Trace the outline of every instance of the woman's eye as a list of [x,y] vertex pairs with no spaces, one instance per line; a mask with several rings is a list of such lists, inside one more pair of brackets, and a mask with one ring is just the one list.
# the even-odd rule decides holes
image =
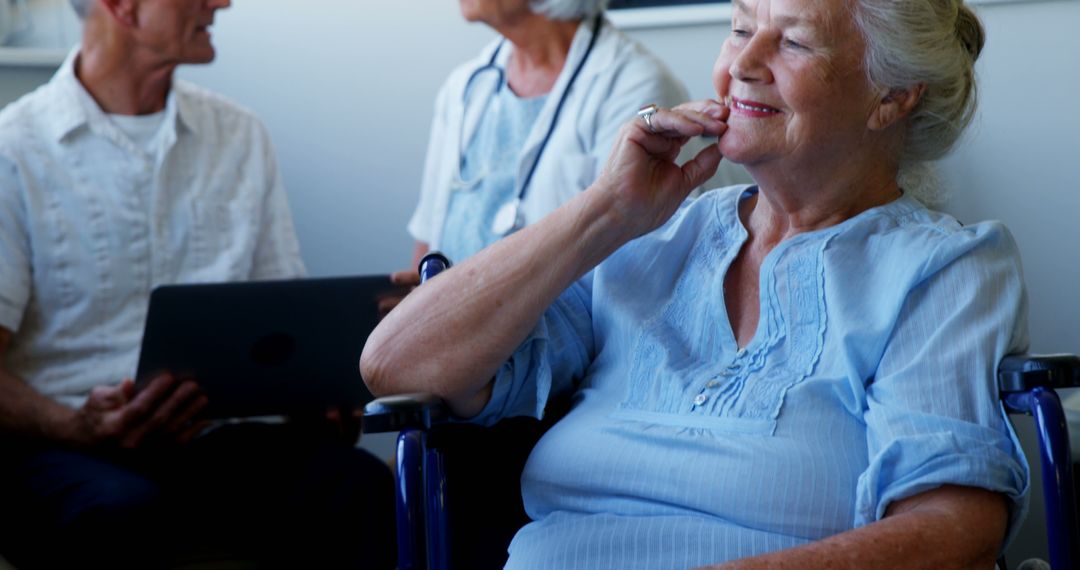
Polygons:
[[784,39],[782,44],[786,47],[794,49],[805,49],[807,47],[793,40],[789,39]]
[[732,35],[739,37],[749,37],[749,31],[741,28],[734,28],[732,31]]

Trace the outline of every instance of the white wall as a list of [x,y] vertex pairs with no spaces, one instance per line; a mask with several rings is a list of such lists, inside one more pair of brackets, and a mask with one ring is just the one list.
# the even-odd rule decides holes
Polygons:
[[1031,305],[1032,347],[1039,351],[1080,352],[1080,220],[1080,112],[1075,101],[1080,89],[1080,36],[1075,31],[1080,22],[1080,2],[1068,1],[1022,5],[987,6],[983,11],[989,39],[979,69],[981,84],[981,112],[960,151],[943,163],[955,195],[950,208],[961,220],[1002,219],[1012,228],[1023,254]]
[[256,110],[267,122],[277,146],[306,261],[313,275],[386,272],[410,265],[412,245],[404,227],[417,198],[435,92],[452,67],[471,56],[494,35],[484,27],[463,24],[455,1],[439,0],[377,3],[372,0],[325,0],[300,4],[286,0],[237,1],[229,11],[221,12],[214,33],[220,56],[213,66],[185,69],[184,76],[227,94]]
[[[224,93],[259,112],[274,135],[307,263],[314,275],[389,271],[407,264],[411,246],[403,227],[416,200],[435,90],[452,67],[475,52],[493,36],[486,28],[463,23],[452,0],[414,0],[376,5],[373,0],[325,0],[301,5],[285,0],[238,0],[232,9],[220,13],[214,32],[220,56],[212,66],[184,68],[182,75]],[[1032,333],[1034,350],[1080,352],[1080,305],[1072,285],[1080,282],[1080,256],[1072,251],[1080,242],[1080,114],[1074,101],[1080,90],[1080,1],[991,4],[978,8],[988,28],[988,44],[979,64],[982,93],[981,112],[960,150],[942,164],[955,196],[947,208],[963,220],[1002,219],[1012,228],[1023,251],[1031,297]],[[727,30],[724,24],[632,31],[668,62],[697,98],[712,95],[711,66]],[[0,105],[47,79],[52,70],[0,67]]]
[[[314,275],[385,272],[407,265],[412,247],[404,226],[416,200],[435,92],[448,72],[493,36],[487,29],[462,23],[454,0],[415,0],[377,3],[372,0],[324,0],[301,3],[284,0],[237,0],[232,9],[220,14],[214,33],[220,56],[212,66],[185,69],[182,75],[228,95],[259,112],[275,138],[307,265]],[[965,221],[998,218],[1010,225],[1022,249],[1031,297],[1033,350],[1080,352],[1080,253],[1080,115],[1075,100],[1080,88],[1080,1],[985,5],[979,9],[988,29],[988,44],[979,65],[982,87],[982,107],[973,129],[958,152],[941,166],[955,193],[948,209]],[[711,96],[711,64],[726,34],[726,24],[636,31],[632,33],[664,58],[697,97]],[[48,71],[0,68],[0,105],[47,78]],[[385,438],[368,443],[385,452]]]

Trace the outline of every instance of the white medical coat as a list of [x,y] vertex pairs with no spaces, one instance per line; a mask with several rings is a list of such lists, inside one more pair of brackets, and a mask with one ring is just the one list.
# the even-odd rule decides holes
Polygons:
[[[662,62],[605,20],[593,50],[569,92],[547,146],[541,154],[532,180],[523,198],[520,213],[526,225],[534,223],[591,184],[600,173],[619,128],[634,117],[637,110],[650,103],[671,106],[688,100],[687,91]],[[464,95],[467,82],[476,70],[486,65],[503,39],[499,38],[484,48],[477,57],[454,70],[438,93],[419,203],[408,225],[410,235],[434,249],[439,249],[454,180],[459,174],[462,141],[470,141],[494,92],[498,78],[494,71],[485,71],[473,81],[467,102]],[[516,190],[518,194],[553,119],[556,108],[570,78],[584,56],[593,34],[594,19],[586,19],[581,24],[574,38],[564,67],[526,140],[519,160]],[[507,41],[497,55],[496,64],[504,70],[514,46]]]

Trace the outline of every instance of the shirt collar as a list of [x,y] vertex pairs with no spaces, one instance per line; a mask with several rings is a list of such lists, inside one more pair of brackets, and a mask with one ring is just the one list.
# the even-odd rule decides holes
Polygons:
[[89,121],[81,95],[86,95],[85,90],[75,76],[74,68],[79,52],[79,47],[75,46],[68,55],[50,82],[50,87],[55,91],[57,100],[49,124],[54,140],[59,141]]
[[[58,101],[50,121],[53,139],[59,142],[84,126],[90,130],[108,138],[123,138],[104,112],[76,76],[74,67],[81,49],[77,45],[69,54],[50,82],[56,92]],[[168,130],[169,145],[175,140],[179,128],[183,127],[197,134],[195,112],[183,86],[177,86],[174,79],[174,85],[167,97],[165,119]]]

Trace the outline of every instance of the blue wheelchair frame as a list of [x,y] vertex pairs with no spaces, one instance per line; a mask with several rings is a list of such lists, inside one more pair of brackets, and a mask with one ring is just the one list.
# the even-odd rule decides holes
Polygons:
[[[445,461],[437,447],[430,445],[429,432],[432,427],[446,421],[448,413],[442,401],[432,395],[412,394],[377,399],[367,406],[364,417],[364,431],[368,433],[398,432],[396,462],[397,481],[396,489],[398,549],[398,569],[403,570],[448,570],[451,566],[449,543],[451,531],[447,523]],[[1074,355],[1010,355],[999,364],[998,375],[1000,397],[1008,413],[1029,415],[1034,417],[1041,459],[1050,563],[1052,570],[1080,570],[1080,535],[1067,421],[1056,388],[1080,387],[1080,358]],[[421,280],[426,280],[451,264],[442,254],[433,253],[425,257],[420,266]]]
[[1074,355],[1014,355],[1005,358],[999,365],[998,374],[1000,397],[1008,413],[1028,414],[1034,418],[1041,459],[1049,554],[1052,569],[1080,569],[1080,524],[1078,518],[1068,426],[1056,388],[1080,387],[1080,358]]

